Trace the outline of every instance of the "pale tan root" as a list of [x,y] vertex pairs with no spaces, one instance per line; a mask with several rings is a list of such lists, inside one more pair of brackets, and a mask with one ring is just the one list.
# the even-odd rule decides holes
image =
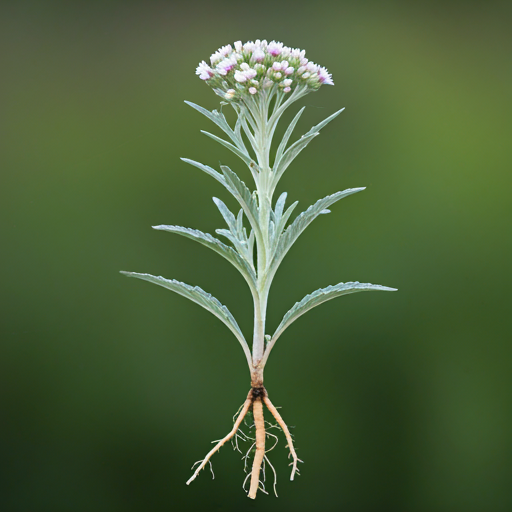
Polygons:
[[235,422],[233,428],[230,433],[218,442],[212,450],[208,453],[194,473],[190,479],[185,483],[188,485],[196,478],[199,473],[205,466],[209,461],[213,454],[216,452],[228,441],[237,433],[239,427],[250,408],[252,401],[252,389],[242,407],[242,409]]
[[254,457],[251,475],[250,487],[248,497],[255,500],[260,483],[259,478],[262,463],[265,456],[265,440],[266,436],[265,431],[265,427],[263,411],[263,406],[261,398],[257,397],[253,402],[253,414],[256,433],[256,451]]
[[267,396],[263,397],[264,402],[268,409],[272,414],[285,434],[286,439],[288,443],[288,447],[293,460],[292,465],[292,470],[290,480],[294,480],[295,473],[298,472],[297,467],[297,463],[302,461],[298,458],[296,453],[294,447],[291,435],[287,426],[278,411]]

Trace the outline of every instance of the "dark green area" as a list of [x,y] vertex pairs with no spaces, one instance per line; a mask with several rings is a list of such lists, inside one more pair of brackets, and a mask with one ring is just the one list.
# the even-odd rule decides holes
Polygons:
[[[1,120],[1,351],[0,360],[1,442],[0,509],[5,512],[182,511],[507,512],[512,505],[511,261],[512,253],[510,3],[504,2],[154,2],[20,2],[4,2],[0,8]],[[234,206],[220,184],[178,159],[183,156],[215,166],[226,162],[249,183],[250,177],[238,160],[198,130],[217,131],[210,122],[182,102],[187,99],[211,109],[219,107],[216,95],[194,75],[195,65],[225,43],[258,38],[276,39],[306,49],[309,58],[329,68],[336,85],[305,97],[289,114],[306,104],[296,137],[342,106],[347,108],[292,164],[278,188],[300,202],[297,213],[321,197],[348,187],[368,186],[366,191],[341,201],[310,226],[286,258],[270,294],[269,332],[294,303],[318,287],[356,279],[399,288],[397,293],[356,294],[331,301],[298,320],[277,343],[266,370],[267,390],[296,435],[302,475],[290,484],[284,439],[270,455],[279,473],[278,499],[261,495],[254,504],[244,496],[241,458],[228,447],[214,457],[215,481],[206,471],[188,488],[191,465],[231,428],[231,418],[248,393],[249,375],[239,343],[219,321],[194,304],[163,289],[123,277],[118,270],[154,273],[203,287],[228,306],[248,336],[252,327],[251,300],[242,278],[223,259],[187,239],[150,229],[155,224],[178,224],[212,233],[223,222],[210,198],[214,194]]]

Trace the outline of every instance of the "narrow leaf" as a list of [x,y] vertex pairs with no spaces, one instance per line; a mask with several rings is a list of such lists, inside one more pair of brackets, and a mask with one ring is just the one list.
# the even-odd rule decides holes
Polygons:
[[290,146],[279,160],[278,162],[276,158],[276,161],[274,170],[275,176],[274,180],[274,185],[275,185],[287,168],[298,155],[319,133],[317,132],[315,133],[309,133],[301,137],[300,139]]
[[224,178],[222,174],[207,165],[191,160],[187,158],[181,158],[182,161],[189,164],[194,166],[213,177],[227,188],[228,188]]
[[250,365],[251,358],[249,348],[241,330],[236,321],[226,306],[222,305],[215,297],[196,286],[194,287],[184,283],[174,280],[169,280],[159,276],[158,277],[148,274],[135,273],[122,271],[121,273],[129,277],[133,277],[144,280],[159,285],[183,296],[201,306],[218,318],[230,329],[239,341],[243,348]]
[[205,131],[201,129],[201,132],[219,143],[231,151],[244,161],[249,167],[253,161],[249,154],[245,151],[241,150],[229,142],[215,135]]
[[229,261],[244,277],[252,289],[255,286],[256,278],[254,271],[245,259],[236,251],[233,248],[226,245],[216,238],[209,234],[197,230],[179,226],[167,225],[152,226],[155,229],[178,234],[195,241],[211,249]]
[[296,115],[290,124],[287,129],[277,150],[275,161],[278,162],[281,158],[284,153],[290,137],[298,121],[306,107],[302,107]]
[[342,112],[346,109],[344,108],[341,109],[322,121],[318,124],[310,129],[306,134],[306,136],[311,134],[313,133],[317,133],[324,127],[333,120]]
[[229,210],[223,201],[213,196],[213,200],[219,210],[230,230],[234,234],[236,234],[236,219],[232,212]]
[[278,244],[272,265],[273,271],[275,271],[286,254],[293,244],[310,223],[327,208],[334,203],[343,198],[363,190],[364,188],[347,189],[321,199],[311,206],[304,212],[297,216],[291,225],[282,234]]
[[311,309],[327,301],[343,295],[365,291],[395,291],[397,289],[368,283],[350,282],[346,283],[340,283],[336,285],[320,289],[304,297],[301,301],[296,303],[285,315],[282,321],[276,330],[272,338],[272,342],[275,342],[285,329],[298,318]]
[[241,181],[237,174],[232,171],[229,167],[222,165],[221,169],[224,175],[224,179],[229,187],[231,192],[235,197],[243,209],[253,229],[260,231],[259,230],[259,223],[258,225],[259,212],[257,203],[253,195],[243,181]]
[[245,150],[245,147],[239,133],[239,127],[234,130],[230,127],[224,115],[216,110],[214,110],[211,112],[204,108],[198,105],[188,101],[185,101],[185,103],[204,115],[222,129],[231,139],[235,144],[238,148]]

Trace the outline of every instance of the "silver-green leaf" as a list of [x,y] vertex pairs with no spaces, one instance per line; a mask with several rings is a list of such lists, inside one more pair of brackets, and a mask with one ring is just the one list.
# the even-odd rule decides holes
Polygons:
[[160,225],[152,227],[155,229],[175,233],[196,241],[218,253],[233,265],[244,277],[252,290],[255,286],[256,278],[254,270],[248,262],[236,251],[233,248],[226,245],[216,238],[209,234],[194,229],[171,225]]
[[276,271],[282,260],[293,244],[310,223],[331,205],[341,199],[348,196],[366,189],[363,187],[359,188],[347,189],[321,199],[313,205],[296,217],[292,224],[284,231],[279,240],[271,266],[272,268],[272,273]]
[[153,283],[168,289],[185,297],[199,305],[210,312],[225,324],[231,331],[239,341],[243,348],[250,365],[251,357],[249,348],[241,330],[231,312],[213,296],[199,287],[190,285],[174,280],[169,280],[162,277],[143,273],[138,273],[121,271],[121,273],[129,277],[133,277]]
[[269,344],[270,348],[277,339],[289,325],[309,310],[325,302],[340,296],[353,293],[365,291],[396,291],[396,289],[384,286],[367,283],[351,282],[346,283],[342,283],[317,290],[310,294],[305,296],[301,301],[296,303],[285,315],[272,337],[271,343]]

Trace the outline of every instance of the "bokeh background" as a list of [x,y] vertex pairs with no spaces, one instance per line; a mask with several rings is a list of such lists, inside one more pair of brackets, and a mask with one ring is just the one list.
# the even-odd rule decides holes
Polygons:
[[[1,110],[1,356],[0,360],[1,438],[0,509],[7,512],[72,511],[316,511],[499,512],[512,510],[511,238],[511,6],[509,2],[355,2],[146,2],[3,2],[0,8]],[[353,280],[396,286],[399,293],[356,294],[329,302],[297,321],[278,342],[266,370],[266,386],[295,433],[303,474],[290,484],[284,439],[271,455],[278,472],[278,499],[261,495],[252,503],[242,491],[242,463],[229,446],[214,458],[215,480],[206,471],[188,488],[190,468],[231,425],[231,418],[248,391],[249,376],[242,350],[227,329],[206,311],[169,291],[121,276],[119,270],[147,272],[199,285],[226,303],[248,335],[252,329],[252,308],[245,282],[223,259],[187,239],[150,229],[153,224],[177,224],[212,232],[223,224],[210,196],[232,202],[219,184],[178,159],[185,156],[215,166],[225,162],[250,182],[245,170],[226,150],[198,132],[216,128],[182,102],[189,99],[212,110],[219,99],[194,74],[195,66],[224,43],[260,38],[275,39],[306,49],[309,58],[328,67],[336,83],[300,101],[307,107],[296,131],[296,137],[341,106],[347,110],[321,133],[287,172],[280,186],[303,210],[319,198],[347,187],[368,186],[365,192],[341,201],[307,230],[285,260],[271,292],[269,332],[293,303],[320,286]]]

